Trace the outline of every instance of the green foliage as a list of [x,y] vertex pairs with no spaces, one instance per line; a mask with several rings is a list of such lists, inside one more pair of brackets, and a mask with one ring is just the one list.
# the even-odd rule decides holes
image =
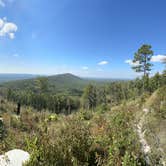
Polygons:
[[20,118],[16,116],[11,116],[10,121],[11,126],[14,128],[23,128],[22,124],[21,126]]
[[150,83],[149,88],[150,86],[150,91],[152,91],[152,92],[161,87],[163,79],[162,81],[162,75],[161,75],[158,73],[157,72],[154,76],[153,78],[152,76]]
[[90,84],[90,85],[87,86],[84,91],[83,98],[83,104],[84,108],[89,109],[94,109],[96,107],[97,103],[97,96],[96,87]]
[[139,65],[131,67],[137,72],[143,72],[145,77],[151,69],[152,64],[150,62],[151,58],[153,55],[153,51],[150,49],[153,48],[149,45],[145,44],[141,46],[141,49],[140,47],[136,53],[135,53],[133,62],[135,63],[139,63]]
[[[115,165],[119,166],[122,162],[125,166],[125,164],[134,164],[138,165],[139,164],[139,160],[143,160],[139,153],[139,148],[140,150],[139,144],[137,141],[137,137],[135,133],[133,132],[132,123],[133,116],[132,112],[128,111],[127,108],[128,107],[122,107],[121,110],[118,111],[113,113],[111,117],[111,121],[112,121],[111,125],[112,137],[112,145],[110,146],[110,150],[109,165],[115,166]],[[129,155],[130,153],[130,157]]]
[[36,137],[32,137],[34,138],[26,138],[26,148],[28,152],[31,152],[31,156],[34,156],[32,157],[31,158],[31,163],[35,162],[39,156],[40,151],[39,150],[37,146],[38,140],[38,138]]
[[6,134],[6,130],[3,122],[3,119],[0,119],[0,142],[3,140]]
[[74,110],[78,109],[80,105],[80,103],[79,99],[66,96],[67,95],[52,95],[45,93],[40,94],[36,93],[31,93],[33,92],[28,93],[24,91],[20,92],[9,90],[10,93],[8,93],[7,97],[9,101],[13,101],[17,103],[21,103],[21,105],[27,106],[31,106],[39,111],[48,109],[50,111],[54,113],[61,113],[68,114],[72,112]]
[[92,119],[93,117],[93,112],[90,110],[86,111],[88,110],[80,110],[79,114],[78,114],[81,120],[87,120],[87,121]]
[[[162,74],[158,74],[158,73],[153,77],[149,78],[148,76],[143,77],[142,79],[138,79],[130,81],[113,82],[105,86],[100,87],[92,85],[91,84],[86,87],[82,96],[82,104],[85,109],[94,109],[98,106],[99,107],[106,107],[109,105],[113,106],[122,103],[127,100],[135,99],[140,96],[146,91],[148,93],[152,93],[159,87],[163,86],[166,82],[166,78],[164,73]],[[23,91],[17,91],[9,89],[8,88],[7,94],[7,98],[9,101],[13,101],[17,103],[21,103],[22,105],[31,106],[39,111],[46,110],[46,109],[54,113],[59,113],[70,114],[71,112],[79,109],[81,104],[80,103],[80,98],[78,97],[73,97],[66,95],[53,95],[49,93],[39,93]]]
[[166,90],[166,86],[161,87],[163,88],[158,89],[158,90],[155,94],[154,92],[154,97],[153,95],[149,102],[149,106],[154,110],[155,110],[156,116],[160,116],[161,118],[166,119],[166,92],[165,94]]
[[2,84],[2,88],[6,88],[14,90],[21,91],[41,93],[46,92],[50,94],[65,94],[73,96],[81,96],[83,88],[91,81],[85,80],[71,74],[60,74],[62,75],[58,75],[46,77],[41,77],[37,78],[29,79],[14,81],[7,82]]
[[122,166],[137,166],[138,164],[132,155],[131,155],[127,152],[126,151],[124,158],[123,156]]
[[48,78],[46,77],[40,77],[36,79],[35,82],[35,88],[38,93],[46,93],[48,90]]
[[[102,111],[102,105],[99,112],[98,108],[93,110],[86,110],[66,116],[53,114],[54,113],[37,112],[30,108],[22,107],[22,111],[20,117],[15,116],[11,114],[3,114],[3,118],[5,119],[5,126],[8,126],[7,129],[8,134],[3,143],[3,149],[0,145],[0,151],[6,151],[14,148],[18,148],[26,150],[31,154],[31,158],[27,165],[48,166],[62,166],[69,165],[82,166],[91,165],[95,166],[110,165],[116,165],[124,163],[138,163],[143,160],[140,154],[140,149],[138,140],[132,127],[133,113],[130,109],[134,110],[135,107],[129,108],[126,103],[123,107],[119,107],[110,111]],[[12,104],[10,110],[14,107]]]
[[165,161],[166,157],[166,145],[165,138],[166,132],[165,128],[166,124],[166,86],[162,86],[164,87],[160,88],[152,94],[150,98],[146,101],[146,108],[150,109],[149,110],[148,114],[145,117],[145,119],[143,125],[144,130],[145,128],[145,133],[146,139],[150,145],[151,147],[151,153],[149,154],[150,158],[151,165],[162,165],[161,162],[161,156]]
[[[145,103],[150,106],[155,118],[147,120],[149,126],[155,129],[155,125],[151,123],[157,120],[155,119],[165,120],[166,104],[165,94],[166,90],[165,86],[166,80],[165,73],[161,74],[157,74],[152,78],[147,77],[130,81],[124,81],[112,82],[104,86],[90,85],[86,87],[82,98],[84,108],[80,109],[80,98],[61,94],[61,95],[50,93],[46,86],[39,83],[40,87],[30,91],[25,90],[17,91],[12,89],[8,89],[7,96],[8,101],[2,102],[0,106],[0,109],[6,111],[2,111],[2,116],[4,120],[5,132],[8,134],[3,138],[2,145],[0,143],[0,153],[14,148],[19,148],[27,150],[31,154],[31,158],[27,165],[40,166],[79,166],[84,166],[88,165],[97,166],[107,165],[111,166],[129,166],[146,165],[144,157],[142,154],[140,144],[134,128],[135,117],[142,107]],[[15,116],[14,111],[16,107],[15,103],[19,101],[21,104],[21,112],[20,116]],[[150,100],[152,102],[147,101],[150,95],[158,88],[160,88]],[[71,112],[75,110],[81,110],[76,113]],[[65,113],[62,115],[58,113]]]
[[107,94],[106,87],[99,87],[101,88],[97,88],[97,105],[102,105],[100,104],[105,105],[107,104]]
[[[26,165],[46,165],[44,166],[51,165],[81,165],[113,165],[113,166],[121,164],[125,166],[126,165],[133,165],[133,166],[141,164],[143,165],[144,161],[143,157],[141,156],[139,144],[136,136],[131,126],[132,121],[133,117],[132,112],[128,111],[126,106],[125,106],[119,110],[113,111],[110,115],[108,114],[96,115],[97,117],[88,118],[92,124],[86,123],[83,121],[87,118],[82,118],[79,116],[75,116],[71,118],[65,118],[65,124],[61,126],[56,134],[56,137],[52,139],[48,134],[44,133],[37,138],[27,147],[33,147],[30,151],[32,153],[30,162]],[[105,116],[108,116],[109,122]]]
[[105,104],[100,104],[102,105],[98,105],[96,108],[96,111],[102,114],[108,111],[110,111],[110,106]]
[[[29,163],[26,165],[31,165],[36,166],[40,165],[41,166],[53,166],[78,165],[87,165],[88,163],[90,147],[91,147],[92,141],[89,130],[85,124],[77,119],[69,119],[65,124],[65,126],[61,128],[59,132],[59,136],[56,138],[54,138],[53,142],[49,142],[49,137],[45,134],[38,138],[38,139],[35,143],[35,153],[32,153],[31,159]],[[34,148],[32,148],[32,152],[33,150]]]
[[49,116],[48,119],[45,120],[48,122],[57,121],[58,120],[58,116],[55,114],[53,114]]

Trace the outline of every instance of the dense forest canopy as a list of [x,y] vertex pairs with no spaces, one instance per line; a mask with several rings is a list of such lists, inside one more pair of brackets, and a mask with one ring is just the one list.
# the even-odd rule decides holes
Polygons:
[[[102,105],[109,105],[113,106],[121,103],[124,101],[130,100],[140,96],[145,92],[149,92],[151,94],[160,87],[166,84],[166,75],[165,71],[161,74],[157,73],[152,77],[149,78],[148,76],[141,78],[137,78],[136,80],[126,81],[117,81],[108,83],[99,83],[89,84],[87,83],[79,89],[75,88],[74,86],[70,94],[66,93],[56,93],[56,91],[49,93],[49,82],[47,77],[40,77],[33,80],[33,88],[28,87],[28,82],[27,85],[27,89],[22,88],[18,86],[17,82],[13,82],[11,83],[14,87],[16,83],[17,88],[12,89],[12,88],[1,87],[1,92],[9,101],[13,101],[17,103],[22,103],[20,105],[31,106],[40,111],[43,109],[47,109],[55,113],[62,113],[60,112],[66,113],[74,111],[79,109],[83,105],[85,109],[90,109]],[[80,77],[76,79],[81,80]]]

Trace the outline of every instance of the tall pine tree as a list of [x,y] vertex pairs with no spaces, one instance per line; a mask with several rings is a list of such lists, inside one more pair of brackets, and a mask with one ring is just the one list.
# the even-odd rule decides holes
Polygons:
[[136,63],[138,63],[138,65],[131,67],[137,72],[143,73],[144,77],[148,75],[151,70],[152,64],[151,62],[150,64],[151,59],[153,55],[153,51],[151,50],[152,46],[150,45],[145,44],[141,46],[141,49],[140,47],[136,53],[135,53],[133,62]]

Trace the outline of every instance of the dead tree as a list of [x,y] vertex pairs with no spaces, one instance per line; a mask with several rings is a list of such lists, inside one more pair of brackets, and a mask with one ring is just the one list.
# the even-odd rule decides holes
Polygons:
[[19,117],[21,110],[21,105],[19,101],[17,104],[17,111],[16,113]]

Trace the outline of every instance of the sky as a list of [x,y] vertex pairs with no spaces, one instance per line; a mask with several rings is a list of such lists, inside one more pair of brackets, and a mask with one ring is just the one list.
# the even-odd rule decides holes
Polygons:
[[134,65],[132,61],[134,54],[142,44],[151,44],[154,52],[152,62],[154,65],[151,74],[158,72],[162,72],[165,66],[161,63],[166,56],[166,0],[48,0],[0,0],[0,73],[18,73],[41,74],[52,75],[62,73],[72,73],[79,76],[88,77],[115,78],[134,78],[138,76],[130,67]]

